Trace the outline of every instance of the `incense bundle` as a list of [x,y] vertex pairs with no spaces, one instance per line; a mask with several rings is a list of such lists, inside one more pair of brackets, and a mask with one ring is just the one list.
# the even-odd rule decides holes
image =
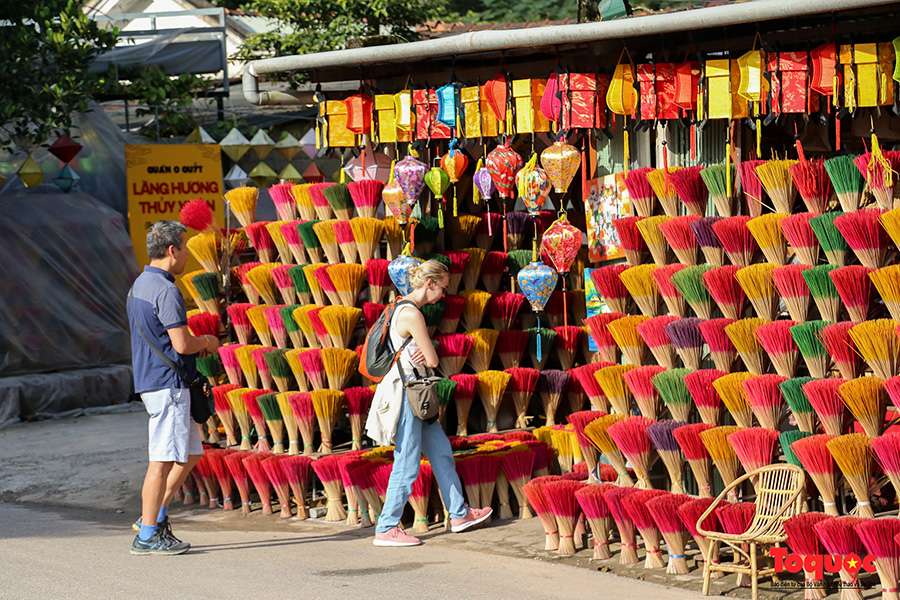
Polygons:
[[238,490],[241,501],[241,511],[243,515],[248,515],[251,510],[248,476],[247,470],[244,466],[243,461],[247,454],[243,452],[235,452],[229,451],[224,454],[223,461],[226,468]]
[[709,194],[709,190],[701,176],[702,166],[693,166],[679,169],[669,173],[668,178],[670,183],[674,188],[678,196],[685,206],[690,215],[705,216]]
[[582,482],[562,479],[546,483],[543,488],[543,496],[551,513],[555,516],[559,533],[559,544],[557,552],[560,556],[569,556],[574,555],[576,551],[574,537],[577,523],[581,516],[581,509],[575,497],[575,493],[586,485]]
[[612,411],[619,414],[626,415],[630,414],[630,406],[631,396],[630,391],[625,384],[624,378],[624,374],[636,367],[632,365],[613,365],[598,369],[594,374],[596,380],[599,384],[606,399],[612,407]]
[[655,499],[669,494],[661,490],[640,490],[622,497],[622,504],[630,517],[633,524],[639,531],[644,544],[646,554],[644,565],[644,569],[661,568],[663,564],[659,546],[659,532],[651,514],[647,508],[647,503]]
[[482,266],[487,251],[480,248],[467,248],[463,250],[468,253],[469,257],[464,269],[462,279],[464,290],[472,290],[476,289]]
[[802,265],[814,266],[818,261],[820,249],[819,243],[809,222],[816,216],[812,213],[800,213],[788,216],[781,221],[782,232],[798,261]]
[[257,437],[255,449],[260,452],[268,452],[270,449],[267,436],[268,428],[262,409],[259,402],[259,398],[264,395],[271,392],[267,389],[262,390],[248,389],[242,395],[244,404],[248,414],[252,421]]
[[659,291],[652,275],[657,267],[653,265],[638,265],[624,270],[620,273],[619,277],[643,315],[651,317],[656,315],[659,303]]
[[221,276],[217,273],[199,273],[192,276],[190,274],[185,276],[182,281],[190,280],[193,285],[189,290],[199,309],[208,313],[219,314],[219,300],[221,293]]
[[238,444],[235,432],[234,417],[228,393],[240,387],[239,385],[229,383],[212,387],[214,410],[215,413],[221,423],[226,434],[226,441],[228,447]]
[[881,209],[871,208],[843,214],[834,219],[834,224],[862,265],[872,269],[883,267],[887,249],[887,243],[885,231],[881,224]]
[[382,197],[382,192],[385,184],[379,180],[366,178],[351,182],[347,184],[347,189],[358,214],[362,217],[372,218],[376,216],[376,209]]
[[697,256],[698,244],[692,226],[701,217],[690,215],[688,216],[674,217],[667,221],[663,222],[659,226],[660,231],[680,263],[689,266],[697,264]]
[[328,200],[324,194],[324,190],[337,184],[333,182],[326,182],[322,183],[314,183],[309,189],[309,193],[318,219],[323,220],[333,219],[334,214]]
[[552,353],[557,335],[555,330],[546,328],[533,328],[526,330],[529,336],[528,348],[533,367],[540,370],[544,368]]
[[762,319],[775,320],[778,310],[778,298],[775,288],[773,278],[774,264],[762,263],[745,267],[735,272],[735,277],[738,283],[745,293],[757,316]]
[[542,371],[538,381],[537,391],[541,400],[547,425],[555,425],[555,415],[557,411],[560,399],[568,384],[569,374],[564,371],[552,369]]
[[288,340],[286,328],[283,320],[281,316],[282,310],[288,305],[278,305],[270,307],[266,307],[263,313],[270,333],[275,344],[278,348],[283,349],[288,348]]
[[743,361],[747,370],[757,375],[764,373],[764,353],[757,339],[756,330],[767,322],[763,319],[757,318],[745,318],[731,323],[725,326],[725,332]]
[[261,452],[259,453],[248,453],[243,457],[242,462],[244,469],[252,482],[254,488],[257,492],[261,505],[262,514],[272,514],[271,497],[272,487],[266,474],[262,466],[262,462],[268,457],[267,453]]
[[549,483],[560,480],[555,476],[548,476],[533,479],[524,485],[522,491],[531,507],[540,520],[545,533],[545,550],[558,550],[560,543],[559,531],[556,518],[552,512],[545,496],[545,488]]
[[487,431],[493,433],[498,432],[496,420],[502,399],[511,378],[510,374],[503,371],[486,370],[478,373],[478,393],[484,407],[487,420]]
[[304,447],[303,454],[308,456],[312,454],[314,450],[313,446],[314,430],[316,417],[311,395],[310,393],[289,393],[288,400],[299,432],[303,442]]
[[325,370],[320,349],[310,349],[296,354],[297,359],[300,364],[305,378],[313,390],[319,390],[327,388]]
[[723,315],[730,319],[739,319],[743,314],[744,305],[746,300],[746,295],[734,275],[742,267],[734,266],[723,266],[710,269],[703,273],[703,280],[706,285],[709,294],[717,304]]
[[328,382],[328,387],[333,390],[338,390],[342,389],[357,371],[358,365],[358,354],[353,350],[341,348],[326,348],[321,350],[321,358]]
[[503,331],[510,330],[514,328],[516,321],[521,310],[525,303],[525,295],[511,292],[501,292],[491,296],[488,305],[491,322],[494,328]]
[[760,427],[741,429],[730,434],[727,439],[733,448],[745,472],[749,473],[759,468],[772,464],[774,451],[779,435],[775,430]]
[[834,192],[822,158],[811,160],[802,160],[790,167],[789,171],[793,182],[809,212],[820,214],[827,210]]
[[842,234],[835,225],[835,220],[843,214],[839,212],[829,212],[818,216],[810,220],[810,224],[825,254],[829,264],[836,266],[845,266],[846,254],[849,248],[847,242]]
[[[868,272],[868,276],[878,292],[888,311],[892,319],[896,320],[900,315],[900,265],[891,265],[879,269]],[[858,319],[853,319],[851,315],[851,320],[856,321]]]
[[269,321],[266,317],[266,312],[270,307],[266,305],[253,306],[247,310],[247,316],[260,342],[265,346],[272,346],[272,338],[271,331],[269,327]]
[[414,511],[414,524],[411,530],[416,533],[427,533],[429,528],[428,523],[428,506],[431,493],[433,479],[433,471],[429,462],[422,460],[419,465],[418,474],[411,487],[410,491],[409,502]]
[[717,369],[724,371],[730,371],[737,353],[736,348],[727,333],[726,328],[735,321],[727,318],[704,320],[699,326],[700,332],[703,337],[708,349],[713,363]]
[[297,324],[305,339],[307,347],[315,349],[319,348],[326,343],[330,344],[330,337],[327,336],[320,341],[309,314],[322,308],[322,306],[312,304],[310,305],[302,305],[298,308],[292,311],[292,317]]
[[714,426],[700,422],[696,424],[683,425],[674,430],[673,434],[689,465],[699,488],[699,496],[704,497],[712,497],[710,465],[710,456],[700,434]]
[[779,213],[769,213],[750,219],[747,223],[747,227],[768,262],[777,265],[784,265],[787,261],[787,246],[782,231],[782,223],[787,216]]
[[[787,539],[787,545],[805,563],[808,557],[823,555],[823,550],[814,528],[817,523],[830,518],[826,514],[814,512],[809,512],[791,516],[783,524]],[[804,592],[804,600],[814,600],[824,598],[827,593],[824,588],[818,587],[818,582],[816,578],[815,569],[803,569],[807,587]]]
[[245,303],[236,303],[228,306],[227,311],[228,317],[241,344],[248,344],[250,341],[250,335],[252,332],[252,327],[247,314],[248,309],[252,308],[255,304]]
[[493,244],[494,236],[502,230],[502,224],[504,217],[502,214],[494,212],[486,212],[481,215],[482,218],[476,230],[475,235],[476,245],[485,250],[489,249]]
[[[677,507],[677,514],[686,529],[692,536],[700,553],[698,560],[706,560],[709,548],[709,540],[698,531],[698,522],[712,503],[712,498],[701,497],[687,500]],[[704,520],[700,525],[705,532],[716,532],[721,530],[714,510]]]
[[668,560],[666,572],[670,574],[685,574],[689,571],[685,549],[687,530],[679,516],[678,509],[684,504],[691,501],[691,497],[683,494],[671,493],[653,498],[646,503],[646,507],[653,518],[659,531],[665,540],[668,554]]
[[680,368],[667,370],[654,376],[652,382],[673,419],[683,422],[688,422],[692,407],[690,395],[683,379],[692,370],[687,368]]
[[722,247],[733,265],[744,267],[748,266],[752,263],[758,247],[747,225],[750,218],[744,215],[719,219],[712,224],[712,228]]
[[748,403],[743,383],[755,376],[746,372],[733,372],[713,381],[713,386],[736,423],[740,427],[752,427],[752,411]]
[[319,311],[318,315],[325,327],[331,340],[333,347],[338,348],[349,348],[351,345],[351,339],[362,314],[362,310],[351,306],[328,306]]
[[669,337],[676,352],[685,368],[694,370],[700,368],[704,341],[699,330],[699,323],[703,320],[695,318],[683,318],[666,325],[666,332]]
[[285,471],[280,467],[282,456],[271,456],[261,461],[261,466],[269,482],[277,497],[280,509],[280,518],[285,519],[291,518],[293,515],[290,504],[290,489]]
[[567,326],[559,326],[554,328],[556,334],[556,345],[557,356],[560,362],[560,366],[565,370],[571,369],[575,361],[575,355],[579,348],[582,335],[584,332],[584,328],[573,325]]
[[780,386],[787,378],[780,375],[769,374],[757,376],[747,379],[742,382],[747,401],[761,427],[773,431],[778,431],[783,409],[782,405],[783,400]]
[[860,200],[865,186],[865,182],[854,161],[855,157],[850,155],[840,155],[824,160],[824,166],[835,191],[842,210],[846,212],[856,211],[859,207]]
[[684,494],[682,474],[684,463],[684,458],[674,435],[674,430],[685,423],[673,420],[663,420],[651,424],[646,430],[657,452],[664,464],[669,477],[670,484],[669,489],[673,494]]
[[214,232],[201,232],[189,238],[186,242],[187,249],[204,270],[210,273],[217,273],[219,270],[219,265],[218,238]]
[[290,387],[292,376],[292,372],[285,356],[286,350],[277,349],[263,352],[263,359],[270,375],[274,382],[279,392],[287,392]]
[[722,266],[724,263],[724,250],[721,242],[713,228],[714,224],[720,220],[720,217],[706,217],[692,223],[692,228],[705,259],[708,264],[715,266]]
[[268,263],[258,265],[246,272],[247,278],[262,298],[266,304],[273,305],[278,304],[278,300],[279,294],[271,271],[279,265]]
[[584,433],[584,429],[586,425],[595,419],[606,415],[602,412],[586,410],[571,412],[567,418],[568,422],[573,426],[577,442],[586,467],[589,479],[595,480],[595,470],[597,466],[597,451],[589,439]]
[[472,348],[469,354],[468,361],[475,372],[478,372],[489,369],[499,334],[496,330],[488,329],[476,329],[471,331],[467,334],[473,342]]
[[637,222],[636,225],[646,245],[649,250],[655,264],[660,266],[667,264],[668,260],[667,244],[663,235],[660,229],[661,224],[669,221],[671,217],[661,215],[644,218]]
[[609,535],[612,522],[610,511],[604,498],[604,488],[600,485],[586,485],[575,491],[575,497],[590,527],[593,541],[593,554],[592,559],[603,560],[611,558],[609,547]]
[[675,316],[684,316],[685,308],[685,304],[684,299],[681,293],[672,281],[672,276],[679,271],[686,267],[681,264],[674,264],[655,268],[652,275],[669,314]]
[[380,219],[372,217],[358,217],[351,220],[349,224],[352,234],[351,238],[355,241],[357,254],[361,263],[366,264],[375,257],[376,252],[384,235],[384,222]]
[[219,347],[218,352],[230,384],[235,385],[240,385],[243,380],[243,374],[237,354],[238,349],[245,346],[245,344],[225,344]]
[[494,293],[498,291],[507,265],[508,257],[507,253],[499,251],[489,251],[485,256],[482,262],[481,269],[481,278],[485,288],[489,292]]
[[339,183],[320,188],[323,195],[332,209],[336,217],[341,220],[346,221],[352,218],[353,208],[353,202],[347,185]]
[[793,160],[770,160],[756,166],[756,172],[767,194],[772,201],[776,213],[792,214],[796,195],[796,189],[790,174],[790,168],[798,162]]
[[312,391],[310,395],[318,423],[321,439],[320,454],[332,454],[332,433],[337,420],[341,415],[344,402],[344,395],[341,391],[330,389]]
[[772,272],[773,283],[779,294],[783,299],[789,315],[792,320],[800,322],[805,321],[808,315],[810,299],[809,288],[803,275],[810,267],[806,265],[795,264],[778,267]]
[[364,266],[359,264],[333,264],[326,267],[328,277],[334,285],[336,291],[341,304],[348,307],[353,307],[355,304],[365,278],[366,270]]
[[857,501],[855,512],[861,517],[872,518],[874,514],[870,504],[868,491],[871,471],[871,449],[869,439],[865,434],[857,433],[853,433],[831,438],[825,445],[843,474]]
[[294,282],[290,275],[290,270],[295,267],[291,265],[286,264],[276,266],[271,272],[273,280],[285,304],[297,304],[296,288]]
[[607,329],[611,322],[623,317],[623,313],[611,312],[597,315],[585,319],[585,324],[591,337],[598,348],[597,356],[600,360],[612,362],[617,362],[616,343],[614,339]]
[[668,170],[664,169],[652,169],[646,173],[646,178],[662,207],[664,214],[674,217],[678,215],[679,209],[679,199],[677,191],[670,181],[670,175],[679,169],[679,167],[669,167]]
[[246,227],[255,220],[255,212],[258,196],[258,189],[253,187],[237,187],[225,193],[225,197],[228,207],[238,220],[242,227]]
[[682,269],[672,275],[672,282],[682,295],[697,317],[704,319],[712,318],[712,301],[704,280],[705,273],[714,267],[707,265],[698,265]]
[[344,459],[340,454],[334,456],[325,456],[311,462],[310,466],[323,485],[326,498],[326,514],[323,518],[324,521],[333,522],[347,521],[347,514],[343,506],[343,480],[341,474],[341,465]]
[[449,378],[457,384],[454,390],[454,400],[457,416],[457,435],[462,436],[467,436],[467,423],[469,414],[474,397],[478,380],[477,374],[457,374]]
[[809,474],[821,496],[825,512],[830,515],[837,515],[838,513],[835,501],[837,474],[835,463],[827,445],[832,436],[822,434],[818,435],[810,435],[797,440],[790,444],[790,450],[796,458],[799,463]]
[[818,417],[826,434],[832,436],[837,436],[842,434],[844,430],[845,405],[838,390],[845,380],[837,378],[823,379],[811,380],[803,384],[802,389],[804,395]]
[[656,197],[648,180],[648,174],[654,170],[649,167],[644,168],[632,169],[627,172],[624,179],[625,184],[636,213],[640,217],[649,217],[653,215],[656,201]]
[[879,208],[888,210],[894,207],[893,198],[895,194],[896,183],[895,174],[900,168],[900,153],[893,151],[876,151],[877,140],[873,140],[872,151],[859,156],[854,161],[859,171],[865,177],[867,189],[871,192]]
[[852,415],[860,424],[868,437],[874,438],[879,435],[884,424],[888,398],[883,386],[882,379],[872,376],[867,376],[846,381],[838,386],[837,392]]
[[260,300],[260,296],[248,278],[248,274],[250,270],[260,265],[261,263],[255,261],[251,261],[240,265],[232,270],[233,275],[240,281],[243,290],[248,300],[253,304],[257,304]]
[[626,313],[628,301],[628,292],[625,286],[619,278],[619,274],[628,269],[628,265],[621,263],[618,264],[608,265],[591,270],[591,279],[597,291],[612,311]]
[[534,464],[534,452],[528,445],[521,443],[513,443],[501,457],[500,462],[501,470],[512,488],[519,506],[519,518],[524,519],[532,518],[532,514],[529,508],[523,489],[531,478]]
[[660,316],[648,319],[637,325],[636,329],[641,338],[650,350],[656,361],[661,367],[674,368],[675,362],[675,350],[667,331],[668,325],[680,319],[674,316]]
[[821,332],[829,323],[825,321],[818,320],[801,323],[791,328],[791,334],[798,347],[811,376],[819,378],[825,377],[830,369],[830,360],[825,347],[821,341]]
[[276,248],[268,227],[271,222],[263,221],[251,223],[243,227],[250,243],[263,263],[272,263],[275,259]]
[[660,414],[660,397],[653,381],[655,376],[667,370],[661,366],[651,365],[631,369],[623,373],[622,377],[624,382],[631,394],[642,416],[655,421]]
[[863,359],[877,376],[883,379],[887,379],[900,373],[900,340],[896,333],[898,322],[891,319],[879,319],[860,323],[849,328],[849,335]]
[[284,221],[274,221],[266,224],[266,228],[278,253],[279,260],[283,263],[288,264],[292,262],[293,256],[283,233],[283,226],[287,223]]
[[886,232],[896,246],[900,249],[900,207],[885,211],[881,215],[881,222]]
[[796,377],[782,382],[780,386],[782,394],[791,412],[798,427],[802,431],[810,433],[815,432],[815,413],[813,408],[803,391],[803,386],[812,381],[812,377]]
[[385,259],[377,259],[373,258],[365,263],[367,278],[369,284],[370,298],[371,302],[376,303],[382,303],[386,297],[386,294],[392,285],[388,273],[388,268],[389,262]]
[[709,191],[709,196],[712,200],[718,214],[723,217],[728,217],[734,214],[735,199],[733,196],[733,190],[729,190],[728,181],[734,182],[736,179],[733,165],[715,164],[705,168],[699,173]]
[[625,254],[628,265],[637,265],[642,263],[641,256],[647,247],[641,234],[636,225],[643,217],[621,217],[623,218],[613,219],[612,223],[617,233],[622,249]]
[[714,381],[726,375],[726,372],[716,369],[703,369],[687,373],[683,379],[684,385],[689,395],[693,400],[702,422],[711,426],[717,425],[721,406],[721,399],[713,385]]
[[[736,452],[728,441],[728,437],[733,433],[741,429],[741,427],[733,426],[719,426],[700,432],[700,437],[713,463],[720,474],[723,483],[726,487],[737,478],[740,464]],[[737,493],[733,489],[732,494]]]
[[446,254],[450,261],[449,270],[449,281],[448,290],[452,295],[457,293],[465,270],[470,258],[470,254],[465,251],[448,251]]
[[621,486],[633,486],[633,481],[625,465],[625,460],[620,449],[608,432],[609,427],[623,419],[623,415],[612,414],[597,418],[585,425],[584,434],[591,442],[606,458],[618,474],[617,484]]
[[797,324],[793,321],[782,320],[761,324],[755,331],[755,335],[759,344],[768,356],[777,373],[786,378],[794,376],[798,359],[798,350],[792,334],[792,328]]
[[609,426],[607,433],[631,464],[637,478],[637,487],[645,489],[652,489],[648,474],[653,463],[652,446],[646,429],[654,422],[641,416],[629,416]]
[[620,487],[609,484],[603,484],[604,491],[603,495],[619,534],[620,545],[619,564],[624,565],[633,565],[639,563],[636,544],[635,526],[629,513],[624,506],[624,499],[639,491],[632,488]]
[[593,410],[605,412],[609,410],[608,402],[605,397],[599,383],[595,377],[596,371],[605,366],[609,366],[609,363],[597,362],[591,363],[569,370],[570,376],[577,380],[588,397]]
[[439,403],[440,404],[439,409],[438,421],[443,425],[447,407],[454,396],[457,383],[451,379],[443,378],[436,383],[436,392]]
[[463,292],[462,295],[465,299],[465,308],[461,320],[464,329],[470,332],[476,330],[480,327],[488,303],[493,296],[489,293],[484,291],[471,289]]
[[[854,528],[863,520],[856,517],[844,516],[819,521],[813,528],[826,551],[833,555],[847,556],[853,554],[862,556],[865,549]],[[862,596],[857,579],[857,570],[853,568],[849,571],[841,566],[840,573],[841,585],[840,600],[862,600]]]
[[392,260],[400,255],[402,248],[405,243],[405,228],[400,225],[396,218],[392,216],[387,216],[383,219],[385,227],[384,236],[387,242],[387,259]]
[[837,321],[840,306],[840,298],[830,275],[837,267],[830,265],[821,265],[804,271],[803,276],[806,281],[821,317],[828,321]]
[[313,231],[326,258],[328,263],[334,265],[342,263],[339,243],[335,229],[336,220],[332,219],[326,219],[316,222],[312,227]]
[[245,380],[249,387],[257,387],[258,383],[258,374],[257,365],[253,357],[253,352],[261,347],[257,345],[246,345],[235,348],[235,353]]
[[646,346],[637,331],[636,327],[650,317],[634,315],[628,315],[609,322],[607,326],[607,330],[614,340],[621,351],[623,356],[628,363],[634,365],[639,366],[643,363]]
[[506,213],[505,221],[506,225],[506,232],[509,250],[520,249],[523,247],[523,243],[526,225],[529,218],[528,213],[523,211],[514,211]]
[[476,231],[480,229],[483,220],[481,216],[460,214],[455,221],[455,226],[461,239],[460,246],[470,246]]
[[895,540],[900,533],[900,519],[866,519],[856,525],[854,529],[866,549],[868,554],[874,557],[876,568],[882,589],[881,594],[882,600],[894,600],[898,597],[897,588],[900,577],[900,548]]
[[871,447],[880,468],[888,477],[895,492],[900,489],[900,449],[900,434],[896,431],[888,432],[881,436],[871,439]]
[[437,336],[437,351],[440,363],[439,368],[444,375],[449,377],[458,373],[462,370],[474,345],[474,340],[465,334],[448,334]]

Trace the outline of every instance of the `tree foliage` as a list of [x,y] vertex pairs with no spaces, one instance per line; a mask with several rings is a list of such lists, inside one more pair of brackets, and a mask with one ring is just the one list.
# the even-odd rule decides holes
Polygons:
[[0,146],[9,147],[13,144],[28,149],[45,141],[53,131],[66,132],[71,126],[73,113],[87,110],[88,103],[98,84],[98,79],[88,73],[88,67],[96,55],[115,45],[116,32],[102,29],[85,15],[78,0],[45,0],[30,2],[16,2],[4,0],[0,17],[5,23],[0,29],[0,54],[4,59],[0,74]]

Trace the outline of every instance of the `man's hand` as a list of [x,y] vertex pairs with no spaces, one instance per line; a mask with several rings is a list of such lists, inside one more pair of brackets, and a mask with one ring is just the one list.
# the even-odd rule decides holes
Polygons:
[[205,351],[209,353],[215,353],[220,345],[217,337],[210,335],[204,335],[203,338]]
[[420,367],[425,366],[426,362],[426,358],[421,350],[417,348],[410,356],[410,359],[413,364]]

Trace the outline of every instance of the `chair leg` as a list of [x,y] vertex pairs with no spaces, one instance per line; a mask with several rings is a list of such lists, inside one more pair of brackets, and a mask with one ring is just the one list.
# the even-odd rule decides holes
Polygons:
[[752,600],[758,600],[758,575],[757,562],[756,543],[751,542],[749,556],[750,556],[751,584],[751,594]]
[[709,595],[710,580],[712,573],[711,567],[714,553],[716,549],[716,544],[710,540],[708,547],[704,563],[704,576],[702,590],[702,594],[705,596]]
[[[773,573],[771,577],[773,584],[773,585],[777,586],[777,585],[780,581],[780,579],[777,573],[773,572]],[[776,543],[773,547],[780,547],[780,543]]]

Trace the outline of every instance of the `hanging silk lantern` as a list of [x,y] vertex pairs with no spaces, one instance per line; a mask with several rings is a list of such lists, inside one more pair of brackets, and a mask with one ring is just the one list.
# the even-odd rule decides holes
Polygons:
[[434,196],[439,198],[443,196],[444,192],[449,188],[450,180],[446,172],[442,169],[438,167],[433,167],[424,175],[424,180],[425,184],[434,195]]
[[391,261],[388,266],[388,275],[400,294],[404,296],[412,292],[412,288],[409,279],[410,269],[415,266],[419,265],[422,261],[415,257],[404,254],[402,254]]
[[515,175],[523,165],[523,158],[507,144],[500,144],[486,156],[486,166],[496,189],[502,198],[515,198]]
[[382,198],[385,205],[400,225],[405,225],[410,215],[410,204],[406,201],[405,194],[396,179],[392,179],[382,190]]
[[581,159],[580,153],[577,148],[563,141],[556,141],[541,153],[541,164],[554,188],[557,193],[566,193],[572,180],[580,167]]
[[540,315],[556,287],[559,277],[555,271],[542,262],[536,261],[530,263],[520,270],[517,276],[517,281],[522,292],[530,304],[537,317],[537,359],[542,361],[542,353],[540,329]]
[[458,141],[454,138],[449,145],[449,151],[441,158],[440,163],[442,168],[446,173],[450,182],[454,186],[453,201],[453,217],[458,216],[458,209],[457,184],[461,175],[467,170],[469,161],[467,156],[457,148]]
[[489,170],[485,167],[483,167],[475,171],[473,178],[473,184],[480,194],[480,197],[486,201],[493,195],[495,188],[492,177]]
[[542,254],[547,256],[554,268],[562,275],[568,273],[581,247],[583,239],[583,232],[569,223],[565,214],[563,214],[549,226],[542,236],[541,249]]
[[409,155],[396,163],[394,167],[394,177],[403,191],[408,202],[411,204],[416,202],[425,184],[424,177],[427,170],[427,165],[413,156]]
[[522,180],[522,191],[521,196],[528,214],[535,218],[543,207],[549,195],[551,185],[549,177],[546,171],[538,166],[524,173]]

